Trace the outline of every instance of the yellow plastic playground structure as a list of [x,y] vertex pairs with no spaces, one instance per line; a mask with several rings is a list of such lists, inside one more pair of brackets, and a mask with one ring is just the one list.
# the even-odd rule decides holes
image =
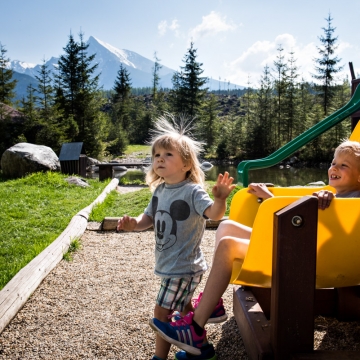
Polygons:
[[[249,246],[244,260],[234,260],[230,283],[234,284],[234,314],[249,358],[259,360],[272,359],[276,360],[345,359],[360,360],[360,351],[314,351],[314,315],[334,316],[341,320],[360,320],[360,198],[335,198],[327,209],[319,211],[316,197],[311,196],[314,192],[322,189],[335,190],[329,186],[322,187],[292,187],[288,188],[270,187],[269,189],[275,196],[259,204],[255,195],[247,193],[247,187],[235,193],[231,203],[229,218],[252,228]],[[360,121],[349,138],[360,143]],[[300,224],[293,219],[300,219]]]
[[[274,187],[268,189],[276,196],[259,204],[256,197],[247,193],[247,189],[243,189],[234,195],[230,209],[229,219],[236,221],[253,228],[247,254],[243,262],[239,260],[234,262],[232,276],[230,282],[234,284],[267,287],[271,287],[273,220],[273,214],[301,197],[323,189],[335,190],[329,186],[323,187],[294,187],[286,188]],[[338,287],[360,285],[360,266],[359,262],[360,248],[360,199],[335,199],[327,210],[319,210],[317,257],[317,273],[316,284],[317,288]],[[351,140],[360,141],[360,121],[350,136]]]

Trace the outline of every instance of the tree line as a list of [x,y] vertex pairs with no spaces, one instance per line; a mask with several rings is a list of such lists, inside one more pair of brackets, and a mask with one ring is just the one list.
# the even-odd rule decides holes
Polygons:
[[[136,89],[132,87],[130,74],[121,63],[112,89],[105,91],[99,87],[99,77],[96,73],[95,54],[89,54],[81,32],[78,41],[71,33],[55,70],[49,69],[44,59],[36,78],[38,82],[37,89],[29,85],[26,96],[16,107],[25,115],[21,121],[15,121],[5,112],[3,104],[13,106],[14,90],[16,83],[12,78],[12,70],[7,67],[6,48],[0,44],[0,153],[18,142],[27,142],[49,146],[57,153],[65,142],[83,142],[87,155],[99,158],[120,156],[129,144],[145,144],[155,119],[167,112],[186,116],[194,122],[193,136],[205,143],[205,157],[223,159],[230,158],[238,160],[260,158],[268,155],[347,103],[351,96],[348,78],[338,79],[336,74],[342,70],[341,59],[336,56],[337,42],[330,13],[326,19],[327,25],[319,37],[318,58],[314,59],[313,83],[300,78],[295,52],[285,54],[282,45],[278,44],[276,61],[264,67],[259,84],[252,84],[250,77],[244,90],[209,91],[207,87],[208,79],[203,76],[203,64],[197,60],[197,51],[192,41],[183,59],[183,66],[173,74],[171,90],[159,88],[161,63],[155,51],[151,85],[147,88]],[[329,161],[337,144],[350,133],[350,121],[343,121],[299,151],[296,155],[301,160],[313,162]]]

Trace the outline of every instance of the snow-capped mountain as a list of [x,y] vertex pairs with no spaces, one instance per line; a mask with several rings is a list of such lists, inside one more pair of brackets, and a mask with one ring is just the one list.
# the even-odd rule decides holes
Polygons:
[[[89,46],[87,50],[88,55],[96,54],[95,61],[98,65],[97,72],[100,73],[99,84],[106,90],[113,88],[116,77],[121,63],[129,71],[132,87],[151,87],[154,62],[132,51],[117,48],[94,37],[90,36],[87,42]],[[10,61],[10,67],[15,71],[21,74],[25,74],[33,77],[37,76],[42,64],[31,64],[16,60]],[[159,72],[160,78],[160,87],[172,87],[171,78],[175,71],[165,66],[163,66]],[[59,59],[53,56],[50,60],[46,61],[49,70],[54,69]]]
[[[115,80],[121,64],[126,68],[130,75],[131,83],[133,88],[144,87],[152,87],[154,61],[144,57],[133,51],[123,49],[119,49],[107,43],[92,36],[90,36],[87,42],[89,46],[87,50],[88,55],[96,54],[94,61],[98,64],[97,73],[100,73],[99,84],[105,90],[113,89]],[[10,61],[10,66],[15,72],[33,77],[38,76],[42,62],[39,64],[31,64],[16,60]],[[160,87],[167,88],[172,88],[172,77],[175,71],[163,65],[159,72],[160,79],[159,82]],[[49,70],[55,69],[59,59],[53,56],[50,60],[46,61]],[[211,79],[208,85],[211,89],[219,89],[219,81]],[[26,93],[17,94],[17,98],[26,97]],[[221,81],[221,88],[225,88],[229,85]],[[235,85],[231,84],[229,89],[233,89]],[[243,87],[236,86],[238,89]]]

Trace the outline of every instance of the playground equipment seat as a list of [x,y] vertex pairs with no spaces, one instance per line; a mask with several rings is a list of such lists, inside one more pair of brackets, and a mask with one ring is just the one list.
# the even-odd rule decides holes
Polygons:
[[[313,352],[314,332],[314,315],[318,314],[334,316],[344,319],[360,320],[360,276],[360,268],[358,258],[360,251],[360,199],[334,199],[327,210],[317,210],[317,198],[311,196],[313,192],[323,189],[335,190],[328,186],[316,187],[268,188],[276,196],[259,204],[256,197],[247,193],[247,189],[242,189],[235,194],[231,204],[229,218],[253,228],[247,253],[244,260],[234,260],[230,283],[234,284],[234,313],[249,359],[360,359],[360,352]],[[303,223],[299,228],[288,219],[296,219],[299,213]],[[285,222],[279,222],[278,216],[288,216],[287,212],[291,215]]]
[[[273,214],[301,197],[323,189],[335,190],[329,186],[325,187],[273,188],[268,189],[276,196],[259,204],[255,196],[247,193],[247,189],[243,189],[234,195],[230,209],[229,219],[242,223],[253,228],[247,254],[244,261],[239,260],[234,262],[231,283],[241,285],[264,287],[271,288],[273,239]],[[359,263],[360,245],[360,199],[334,199],[328,209],[318,211],[317,263],[316,288],[343,287],[360,285],[360,267]]]

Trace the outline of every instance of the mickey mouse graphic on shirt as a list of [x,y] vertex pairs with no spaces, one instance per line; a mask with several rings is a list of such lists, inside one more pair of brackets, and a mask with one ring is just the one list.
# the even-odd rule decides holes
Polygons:
[[176,200],[171,203],[169,212],[164,210],[157,210],[158,203],[158,199],[155,195],[152,200],[152,204],[154,217],[153,218],[156,241],[156,249],[161,252],[172,247],[176,243],[177,239],[177,222],[186,220],[190,214],[190,208],[187,202],[183,200]]

